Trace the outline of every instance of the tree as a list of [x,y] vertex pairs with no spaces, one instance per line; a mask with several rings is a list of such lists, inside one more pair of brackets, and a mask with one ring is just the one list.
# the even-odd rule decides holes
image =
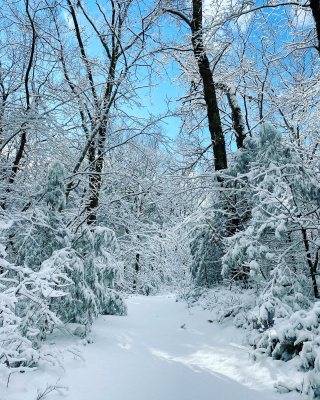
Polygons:
[[[78,111],[81,125],[85,139],[80,155],[73,169],[73,174],[77,174],[85,159],[87,159],[88,177],[88,194],[86,210],[88,216],[87,222],[94,225],[96,221],[102,182],[102,174],[106,159],[106,142],[112,128],[110,121],[112,113],[118,109],[118,104],[135,93],[137,89],[133,86],[129,95],[125,89],[132,86],[132,79],[135,73],[140,73],[140,63],[144,62],[149,51],[146,42],[148,31],[152,28],[157,9],[152,7],[147,8],[144,16],[140,16],[138,4],[133,0],[119,1],[109,1],[105,8],[97,1],[95,11],[99,18],[93,18],[85,5],[80,2],[75,5],[69,0],[67,0],[68,10],[74,28],[73,32],[79,58],[81,80],[71,76],[60,26],[61,20],[54,16],[56,28],[60,49],[60,59],[65,80],[72,94],[78,101]],[[90,52],[90,46],[83,37],[85,33],[80,29],[79,18],[80,11],[85,21],[85,30],[99,49],[99,62],[95,61],[96,56]],[[74,186],[73,179],[68,183],[67,197]]]
[[62,212],[65,205],[65,193],[64,170],[62,166],[59,162],[54,162],[49,167],[46,185],[42,192],[38,198],[38,202],[29,207],[27,211],[21,214],[20,217],[11,228],[10,239],[12,258],[17,265],[24,265],[34,270],[38,270],[43,262],[51,256],[55,250],[63,249],[69,243],[69,236],[67,230],[66,223]]
[[308,290],[312,290],[314,297],[318,299],[319,295],[317,279],[318,256],[319,248],[316,240],[318,229],[318,195],[319,189],[311,165],[301,160],[300,155],[286,144],[279,133],[273,127],[266,125],[262,129],[259,137],[252,143],[247,151],[251,161],[252,166],[248,172],[242,175],[242,180],[247,180],[245,186],[248,191],[248,197],[254,199],[251,203],[251,217],[247,220],[246,228],[227,239],[227,251],[223,258],[224,267],[223,271],[226,276],[234,268],[242,269],[243,273],[247,273],[254,280],[258,279],[259,283],[267,285],[273,278],[273,295],[275,295],[276,285],[285,285],[289,274],[294,277],[292,283],[304,281],[304,277],[307,273],[310,278],[309,286],[303,289],[304,294],[308,296]]
[[215,85],[208,57],[205,51],[203,36],[203,11],[202,0],[193,0],[192,5],[192,18],[190,21],[188,17],[178,10],[172,9],[165,9],[166,12],[179,17],[181,19],[188,25],[191,31],[191,39],[194,57],[197,62],[199,72],[202,81],[204,98],[207,108],[207,112],[208,124],[211,137],[211,141],[214,154],[214,164],[217,171],[227,168],[227,158],[226,149],[218,104]]

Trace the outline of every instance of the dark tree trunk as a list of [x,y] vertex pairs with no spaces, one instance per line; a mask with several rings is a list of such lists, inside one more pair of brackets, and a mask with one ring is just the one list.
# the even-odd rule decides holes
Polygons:
[[101,127],[99,131],[98,137],[97,152],[97,159],[95,159],[95,149],[93,144],[89,150],[88,156],[90,164],[90,171],[92,172],[89,176],[89,200],[87,208],[88,212],[88,216],[87,221],[89,225],[95,225],[97,218],[97,213],[99,202],[101,188],[102,182],[102,173],[104,162],[104,153],[106,134],[106,127]]
[[233,127],[235,132],[237,148],[239,149],[244,147],[244,140],[246,136],[244,126],[244,120],[243,118],[241,109],[238,103],[235,103],[232,98],[233,94],[228,91],[227,96],[232,115]]
[[221,90],[225,93],[231,110],[231,114],[232,118],[233,128],[235,132],[237,148],[239,149],[244,147],[244,141],[246,137],[245,128],[245,123],[241,108],[238,101],[236,92],[235,88],[232,88],[223,83],[219,82],[220,83],[216,83],[216,87]]
[[140,255],[138,252],[135,257],[135,276],[133,282],[133,290],[136,291],[137,287],[137,283],[138,275],[140,271]]
[[205,52],[203,42],[202,11],[202,0],[193,0],[193,17],[191,22],[192,38],[192,42],[194,55],[197,61],[199,71],[203,85],[204,97],[206,104],[209,129],[213,148],[215,169],[219,171],[227,168],[227,159],[225,141],[223,133],[217,99],[215,86],[209,60]]
[[317,49],[320,53],[320,0],[310,0],[310,7],[312,11],[313,16],[315,23],[317,36],[318,42]]
[[[37,35],[35,26],[35,22],[30,12],[29,5],[29,0],[26,0],[25,10],[29,20],[32,32],[31,45],[29,58],[25,75],[24,80],[24,84],[26,99],[26,115],[30,110],[31,106],[30,83],[30,75],[31,73],[35,55]],[[7,189],[7,193],[11,191],[11,187],[15,180],[17,172],[18,172],[22,158],[23,158],[25,148],[27,141],[27,134],[25,124],[22,126],[19,146],[16,154],[8,181],[9,185]],[[5,209],[5,203],[1,206]]]
[[[90,136],[85,128],[85,132],[88,139],[88,144],[87,148],[88,152],[89,170],[89,199],[86,207],[87,213],[87,223],[94,226],[96,224],[99,201],[102,183],[102,174],[105,158],[105,150],[106,134],[110,110],[113,99],[113,96],[116,66],[119,57],[120,39],[115,32],[116,29],[114,25],[112,35],[113,35],[111,53],[108,49],[108,56],[110,59],[110,63],[108,71],[107,82],[102,100],[100,104],[96,90],[92,68],[83,42],[75,8],[71,0],[67,0],[68,5],[75,28],[75,33],[81,56],[85,66],[87,78],[91,91],[94,107],[95,105],[95,118],[89,117],[92,122],[93,132],[96,128],[95,138]],[[121,29],[123,22],[123,15],[118,21],[118,29]],[[79,4],[89,23],[93,23],[89,18],[80,4]],[[67,188],[67,194],[71,189],[71,184]],[[97,120],[99,125],[94,126]],[[81,155],[80,163],[79,166],[83,160]],[[115,10],[113,7],[113,15],[115,15]],[[83,120],[82,114],[81,119]]]

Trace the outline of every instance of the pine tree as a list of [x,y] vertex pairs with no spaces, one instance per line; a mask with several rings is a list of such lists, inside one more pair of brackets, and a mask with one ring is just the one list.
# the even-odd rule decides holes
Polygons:
[[18,265],[24,265],[34,270],[39,270],[41,263],[50,257],[54,251],[65,247],[69,242],[66,226],[62,212],[65,206],[65,196],[64,171],[62,166],[59,162],[55,162],[50,165],[47,176],[46,186],[40,198],[35,205],[22,214],[20,219],[16,221],[11,230],[10,235],[13,249],[12,250],[13,261]]
[[273,317],[288,316],[292,312],[309,306],[312,295],[317,298],[318,294],[316,276],[319,248],[316,241],[319,229],[318,214],[320,188],[314,171],[294,148],[290,147],[280,133],[270,125],[264,125],[257,139],[250,139],[251,143],[243,152],[247,153],[246,158],[251,160],[250,170],[240,176],[245,183],[247,201],[252,207],[250,216],[244,229],[226,239],[226,253],[223,258],[223,272],[225,276],[230,276],[234,270],[241,271],[247,275],[251,285],[259,287],[262,292],[258,300],[260,321],[263,326],[269,326]]
[[195,286],[210,287],[222,281],[221,271],[222,267],[221,260],[223,253],[222,239],[221,241],[222,233],[221,227],[217,221],[221,221],[216,212],[214,216],[210,215],[203,219],[203,223],[198,226],[194,232],[191,242],[191,247],[192,261],[191,272]]

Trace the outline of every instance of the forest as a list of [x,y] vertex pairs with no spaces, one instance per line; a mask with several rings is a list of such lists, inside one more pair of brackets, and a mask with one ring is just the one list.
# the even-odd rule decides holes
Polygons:
[[[92,329],[101,318],[130,318],[130,300],[155,302],[162,295],[174,295],[179,307],[186,307],[201,319],[204,311],[210,313],[206,329],[218,330],[230,324],[242,333],[252,363],[271,362],[296,370],[298,378],[275,385],[278,391],[310,398],[320,397],[320,292],[319,267],[320,243],[320,0],[0,0],[0,400],[19,400],[18,392],[12,397],[1,397],[12,384],[12,376],[32,376],[47,363],[55,363],[60,356],[49,343],[57,332],[86,341],[90,348]],[[30,400],[39,400],[56,395],[58,385],[49,387]],[[113,319],[107,320],[104,330],[112,329]],[[176,394],[172,400],[190,399]],[[120,396],[109,400],[128,400]],[[157,397],[138,397],[145,400]]]

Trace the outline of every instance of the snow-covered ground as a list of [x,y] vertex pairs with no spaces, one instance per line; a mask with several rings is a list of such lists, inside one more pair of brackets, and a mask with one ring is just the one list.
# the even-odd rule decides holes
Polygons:
[[[48,394],[44,399],[55,400],[205,400],[263,400],[280,399],[284,400],[300,398],[298,394],[279,395],[272,386],[279,380],[285,381],[293,378],[291,369],[284,367],[283,362],[276,362],[269,359],[259,362],[253,362],[249,356],[249,350],[242,345],[243,331],[230,327],[207,322],[211,317],[210,313],[197,308],[188,309],[185,304],[176,302],[174,296],[138,297],[128,298],[128,317],[103,316],[94,324],[92,335],[93,343],[82,347],[83,360],[69,356],[63,361],[64,367],[42,367],[38,371],[26,374],[16,373],[11,376],[8,389],[1,387],[0,400],[37,400],[37,395],[55,383],[62,388]],[[62,339],[57,336],[54,340],[58,346],[68,341],[70,345],[76,342],[76,338]]]

